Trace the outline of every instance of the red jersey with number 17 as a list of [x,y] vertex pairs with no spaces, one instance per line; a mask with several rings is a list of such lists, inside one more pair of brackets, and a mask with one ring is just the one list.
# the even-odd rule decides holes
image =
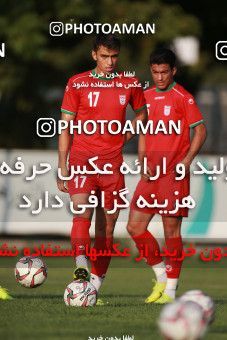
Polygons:
[[[175,168],[176,164],[181,162],[186,155],[190,147],[190,127],[193,127],[203,122],[203,117],[191,94],[178,84],[174,82],[166,91],[162,91],[154,87],[145,91],[145,95],[148,111],[148,119],[152,121],[154,133],[150,134],[147,133],[145,138],[146,142],[146,154],[149,166],[153,171],[156,167],[156,165],[162,165],[163,156],[167,158],[167,173],[170,173]],[[171,129],[175,125],[177,129]],[[180,129],[180,133],[175,133],[179,131]]]
[[[75,75],[69,79],[65,92],[61,109],[65,114],[71,114],[75,116],[74,123],[75,126],[79,120],[85,123],[88,119],[93,121],[102,120],[109,122],[113,120],[120,122],[123,128],[126,116],[126,108],[129,103],[135,112],[139,111],[145,108],[146,104],[142,88],[137,79],[133,77],[125,77],[122,73],[114,75],[112,79],[106,78],[102,78],[93,71],[88,71],[83,73]],[[77,129],[74,133],[73,142],[70,153],[70,160],[77,159],[84,156],[88,158],[96,156],[104,160],[118,158],[121,154],[125,136],[120,133],[115,135],[108,132],[106,124],[105,127],[105,133],[101,135],[100,125],[97,123],[97,131],[91,135],[84,133],[78,134]],[[89,129],[89,124],[86,128]],[[116,124],[113,129],[117,127]]]

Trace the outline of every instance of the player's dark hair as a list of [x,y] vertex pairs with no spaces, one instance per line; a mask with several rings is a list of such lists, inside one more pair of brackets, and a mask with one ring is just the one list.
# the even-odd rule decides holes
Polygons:
[[96,38],[93,45],[93,50],[96,52],[100,46],[103,46],[107,48],[112,50],[116,50],[120,51],[121,43],[119,38],[118,38],[113,34],[98,34],[96,37]]
[[175,53],[171,50],[166,48],[160,48],[155,51],[151,53],[150,58],[150,65],[155,64],[159,64],[157,65],[163,64],[169,64],[172,70],[176,65],[176,57]]

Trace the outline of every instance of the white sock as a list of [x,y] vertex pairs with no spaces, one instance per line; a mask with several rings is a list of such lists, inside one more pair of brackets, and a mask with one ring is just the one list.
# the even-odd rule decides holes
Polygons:
[[100,288],[104,280],[104,277],[100,277],[96,275],[91,273],[90,280],[90,281],[94,286],[97,291],[99,291]]
[[154,271],[157,281],[158,282],[162,283],[167,281],[166,268],[165,264],[163,261],[157,264],[152,266],[152,268]]
[[173,279],[169,278],[167,279],[167,283],[164,293],[165,293],[172,298],[175,299],[177,285],[178,283],[178,279]]
[[88,258],[84,255],[78,255],[80,256],[76,256],[75,261],[76,259],[76,266],[78,267],[82,267],[87,269],[88,271]]

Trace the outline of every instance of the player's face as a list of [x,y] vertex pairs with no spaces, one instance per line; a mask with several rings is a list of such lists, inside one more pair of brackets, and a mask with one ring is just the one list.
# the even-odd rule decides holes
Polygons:
[[113,72],[117,64],[119,53],[119,52],[120,51],[116,50],[109,49],[103,46],[100,46],[97,51],[92,51],[92,56],[93,58],[96,62],[97,63],[96,70],[97,73],[102,73],[106,74],[111,73]]
[[173,83],[174,79],[174,75],[176,74],[176,67],[175,67],[171,69],[170,65],[168,64],[152,64],[151,67],[150,67],[153,80],[156,86],[159,90],[163,90],[167,89],[169,85]]

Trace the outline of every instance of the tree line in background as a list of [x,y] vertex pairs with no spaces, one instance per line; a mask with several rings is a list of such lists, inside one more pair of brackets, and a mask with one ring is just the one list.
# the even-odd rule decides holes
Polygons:
[[[226,72],[221,64],[215,60],[213,48],[215,43],[215,39],[220,40],[218,34],[226,30],[226,11],[218,7],[218,16],[215,17],[208,4],[203,1],[198,3],[169,0],[130,1],[126,0],[121,1],[107,0],[94,1],[82,0],[54,1],[22,0],[17,3],[13,0],[2,0],[0,4],[0,42],[6,42],[6,57],[0,60],[0,147],[11,148],[43,148],[50,147],[46,140],[37,137],[35,131],[36,122],[38,118],[48,116],[59,117],[59,110],[64,89],[67,79],[74,74],[87,70],[94,66],[91,59],[91,48],[94,35],[77,35],[69,34],[58,37],[54,37],[49,34],[49,24],[53,21],[58,21],[76,23],[98,22],[103,23],[156,23],[156,31],[155,35],[121,35],[122,47],[119,68],[129,70],[135,70],[138,77],[143,81],[150,79],[148,60],[150,52],[157,46],[169,46],[174,38],[178,36],[193,35],[200,39],[202,50],[200,62],[193,67],[182,67],[177,79],[193,93],[202,82],[219,82],[226,78]],[[214,22],[219,22],[219,26],[215,33],[213,26]],[[213,37],[212,43],[209,37]],[[207,71],[209,66],[209,75]]]

